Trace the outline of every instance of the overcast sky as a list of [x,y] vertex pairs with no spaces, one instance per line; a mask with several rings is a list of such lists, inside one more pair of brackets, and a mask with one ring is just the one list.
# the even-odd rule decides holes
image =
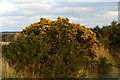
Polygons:
[[43,1],[37,0],[0,0],[0,29],[3,31],[21,31],[24,27],[28,26],[33,23],[39,21],[41,17],[43,18],[52,19],[50,20],[55,20],[58,16],[65,17],[69,18],[71,23],[77,23],[85,25],[87,27],[92,27],[90,28],[97,26],[95,25],[99,25],[102,26],[107,25],[114,20],[114,21],[118,21],[118,0],[105,0],[107,1],[101,0],[90,0],[92,1],[85,0],[87,1],[81,0],[67,0],[67,2],[66,2],[63,0],[49,0],[49,3],[48,0],[41,0]]

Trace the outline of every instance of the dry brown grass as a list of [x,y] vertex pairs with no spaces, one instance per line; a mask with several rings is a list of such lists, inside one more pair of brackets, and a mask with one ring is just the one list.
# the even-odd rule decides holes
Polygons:
[[35,73],[31,74],[25,71],[23,72],[16,72],[14,68],[14,67],[9,66],[8,62],[6,60],[2,59],[0,59],[0,61],[2,64],[2,78],[39,78],[39,76],[38,75],[34,75],[34,74]]
[[11,42],[0,42],[0,45],[7,45]]
[[6,63],[8,62],[3,59],[1,59],[2,65],[2,78],[19,78],[19,76],[12,67],[10,67],[8,63]]
[[111,55],[109,54],[109,50],[104,48],[104,45],[101,44],[99,48],[98,46],[96,49],[96,51],[98,58],[100,56],[104,56],[110,59],[111,60],[113,60]]
[[35,73],[30,73],[26,71],[22,71],[18,72],[14,69],[14,66],[10,67],[12,66],[9,66],[8,61],[7,61],[4,59],[0,59],[0,63],[3,65],[0,67],[0,70],[2,66],[2,72],[1,70],[2,74],[1,73],[3,79],[4,78],[43,78],[41,76],[37,75],[33,74]]
[[[110,55],[109,49],[106,49],[102,43],[99,48],[98,46],[96,49],[96,52],[98,56],[104,56],[109,59],[109,60],[113,62],[113,65],[117,63],[115,61],[112,56],[113,55]],[[114,66],[112,71],[110,73],[109,77],[113,78],[117,78],[118,76],[118,68]]]

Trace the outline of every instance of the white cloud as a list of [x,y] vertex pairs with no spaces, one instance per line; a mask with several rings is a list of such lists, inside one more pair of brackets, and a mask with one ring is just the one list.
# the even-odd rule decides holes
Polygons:
[[84,18],[71,17],[67,18],[71,20],[69,21],[73,23],[78,23],[82,25],[85,25],[81,23],[85,22]]
[[2,18],[0,16],[0,32],[2,32]]
[[33,11],[23,11],[22,13],[26,15],[30,15],[34,13]]
[[0,18],[0,22],[1,22],[3,18],[1,16]]
[[62,8],[57,8],[61,10],[59,11],[63,10],[65,12],[71,10],[73,10],[77,12],[87,12],[91,10],[92,10],[92,8],[80,7],[66,7]]
[[32,8],[33,7],[48,7],[50,5],[48,3],[44,3],[40,2],[41,3],[19,3],[15,4],[17,8],[18,7],[21,8],[28,7]]
[[83,13],[88,12],[93,10],[93,8],[85,7],[68,7],[67,5],[62,7],[57,7],[55,6],[51,3],[25,3],[21,4],[17,3],[19,4],[15,4],[16,9],[17,8],[16,12],[12,12],[12,15],[27,15],[25,16],[29,15],[32,16],[45,15],[49,15],[47,14],[51,15],[55,15],[53,14],[60,15],[68,15],[72,14],[72,12],[73,10],[75,14],[80,14],[81,11]]
[[14,11],[15,10],[16,10],[15,6],[11,3],[7,2],[1,2],[0,5],[1,9],[0,7],[0,13],[2,14]]
[[102,14],[100,14],[96,15],[96,16],[108,18],[117,17],[118,15],[118,11],[109,11],[109,12]]
[[[24,16],[3,16],[2,19],[3,21],[7,21],[16,19],[17,20],[22,19],[27,17]],[[6,18],[7,18],[7,19],[6,20]]]
[[[86,4],[86,3],[67,3],[61,4],[63,3],[50,3],[42,2],[38,3],[33,1],[32,3],[25,3],[27,2],[19,3],[8,3],[7,1],[7,5],[4,1],[4,4],[1,5],[5,5],[5,10],[2,11],[2,13],[4,13],[3,19],[0,18],[0,21],[3,22],[3,30],[21,30],[26,26],[28,26],[33,23],[39,21],[41,17],[44,18],[50,19],[51,20],[55,20],[58,16],[70,18],[70,22],[84,24],[86,26],[90,26],[90,27],[98,25],[106,24],[117,18],[117,12],[116,8],[112,8],[114,7],[118,4],[104,3],[105,4],[93,3],[91,5],[91,2]],[[15,0],[18,1],[20,0]],[[27,0],[22,0],[25,1]],[[55,0],[50,0],[53,1]],[[73,10],[73,15],[72,13]],[[105,14],[100,14],[103,13]],[[2,10],[1,8],[0,10]],[[10,5],[12,6],[9,6]],[[98,15],[95,15],[96,14]]]
[[62,0],[10,0],[8,1],[15,2],[118,2],[120,0],[73,0],[75,1],[71,0],[66,0],[68,1]]
[[68,18],[72,21],[76,20],[77,22],[78,20],[81,21],[82,19],[74,17],[70,17]]
[[9,25],[12,25],[16,23],[16,21],[12,20],[10,20],[9,23]]

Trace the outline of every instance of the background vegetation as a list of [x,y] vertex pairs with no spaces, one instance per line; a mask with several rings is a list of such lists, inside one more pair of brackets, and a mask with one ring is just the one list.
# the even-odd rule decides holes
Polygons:
[[3,42],[10,42],[16,39],[16,34],[18,33],[12,33],[10,34],[1,34],[0,36],[0,40]]
[[119,23],[115,21],[111,22],[111,24],[106,26],[104,26],[101,28],[98,26],[97,26],[91,30],[95,32],[99,41],[103,44],[104,44],[106,49],[108,48],[111,56],[112,56],[117,64],[118,67],[120,67],[120,64],[117,63],[120,63],[120,23]]

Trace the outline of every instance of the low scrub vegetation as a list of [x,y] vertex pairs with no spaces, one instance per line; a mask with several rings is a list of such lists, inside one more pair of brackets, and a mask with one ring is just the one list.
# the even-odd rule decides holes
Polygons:
[[80,24],[70,23],[68,18],[64,18],[58,17],[56,21],[55,19],[54,21],[43,18],[38,22],[32,24],[23,29],[17,36],[16,40],[12,41],[9,45],[6,45],[2,46],[3,50],[3,58],[8,61],[10,67],[11,67],[18,73],[23,72],[21,73],[26,73],[29,75],[33,75],[32,78],[81,78],[100,77],[110,77],[109,74],[113,69],[115,65],[114,60],[111,56],[113,55],[102,55],[102,53],[97,54],[99,53],[98,52],[97,48],[100,48],[101,43],[103,44],[99,38],[101,34],[96,31],[100,29],[101,28],[97,29],[95,28],[91,30],[90,28],[86,28],[85,26],[81,26]]
[[91,30],[94,31],[96,33],[97,37],[97,38],[100,42],[100,43],[104,44],[106,49],[108,49],[110,54],[114,59],[116,63],[116,66],[119,67],[120,67],[119,62],[120,64],[120,23],[119,23],[115,21],[111,22],[111,24],[106,26],[104,26],[101,28],[98,26],[97,26]]

